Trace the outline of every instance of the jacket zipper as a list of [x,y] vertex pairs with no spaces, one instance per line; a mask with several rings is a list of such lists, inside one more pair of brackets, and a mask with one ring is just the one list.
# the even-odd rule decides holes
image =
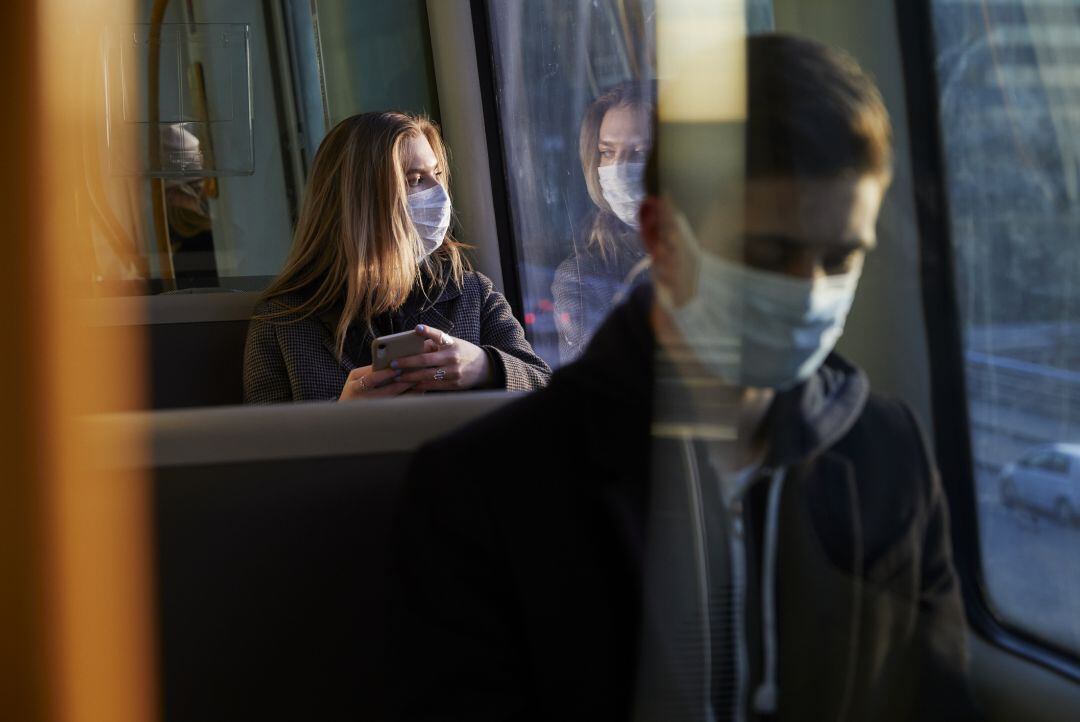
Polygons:
[[730,550],[732,582],[734,588],[735,600],[733,615],[733,629],[736,633],[736,689],[734,719],[738,722],[746,721],[746,709],[745,700],[749,673],[747,637],[745,625],[747,600],[745,531],[743,515],[744,507],[742,500],[735,498],[727,509],[730,529],[728,544]]
[[[724,504],[728,525],[727,541],[733,591],[732,630],[735,636],[735,705],[733,719],[739,722],[746,721],[746,699],[749,681],[749,653],[745,620],[747,599],[744,504],[741,498],[734,498],[730,504]],[[688,493],[693,512],[691,516],[695,543],[695,555],[701,589],[699,602],[702,606],[702,626],[705,636],[703,642],[705,662],[704,719],[715,719],[715,711],[711,708],[712,688],[715,683],[712,669],[708,590],[710,589],[707,567],[707,550],[704,529],[704,513],[700,487],[701,479],[692,441],[685,440],[683,450],[688,473]],[[763,467],[755,475],[755,480],[745,488],[751,488],[764,476],[768,478],[772,472]]]

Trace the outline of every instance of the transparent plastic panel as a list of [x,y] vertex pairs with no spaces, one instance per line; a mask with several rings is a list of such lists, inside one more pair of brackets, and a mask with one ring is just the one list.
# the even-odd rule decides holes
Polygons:
[[107,121],[110,140],[121,135],[121,127],[136,126],[138,153],[110,152],[110,169],[117,174],[134,174],[166,178],[247,175],[254,173],[253,111],[249,25],[236,23],[172,24],[161,25],[159,31],[149,24],[110,28],[106,44]]

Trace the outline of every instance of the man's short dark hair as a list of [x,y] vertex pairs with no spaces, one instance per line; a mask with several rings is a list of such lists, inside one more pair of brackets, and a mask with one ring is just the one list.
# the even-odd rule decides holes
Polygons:
[[[806,38],[782,34],[765,34],[747,37],[747,72],[746,175],[748,179],[790,176],[812,178],[834,177],[847,173],[890,175],[892,162],[892,133],[889,118],[879,91],[872,80],[847,53]],[[660,193],[656,147],[661,139],[654,133],[654,145],[646,171],[646,189],[652,195]]]

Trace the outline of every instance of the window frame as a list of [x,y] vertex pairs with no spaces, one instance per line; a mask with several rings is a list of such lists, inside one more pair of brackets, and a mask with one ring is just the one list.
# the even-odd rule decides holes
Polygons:
[[1055,646],[1003,618],[995,608],[984,579],[963,344],[963,328],[958,305],[940,105],[940,89],[936,65],[936,43],[931,0],[895,0],[894,7],[900,45],[915,194],[916,227],[919,234],[920,270],[924,321],[927,333],[935,454],[951,510],[951,532],[955,562],[970,627],[989,643],[1076,682],[1080,682],[1080,655]]
[[499,107],[494,39],[492,33],[488,0],[470,0],[469,5],[473,30],[476,57],[477,77],[483,108],[484,131],[487,139],[487,153],[491,184],[492,204],[497,235],[504,296],[507,300],[515,317],[529,336],[530,330],[525,323],[524,298],[519,264],[517,238],[512,218],[509,190],[509,177],[506,171],[505,142]]

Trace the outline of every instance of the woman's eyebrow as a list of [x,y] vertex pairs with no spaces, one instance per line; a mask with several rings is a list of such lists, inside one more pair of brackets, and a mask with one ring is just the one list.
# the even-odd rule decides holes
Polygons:
[[600,147],[609,146],[613,147],[624,146],[634,146],[647,145],[649,141],[648,136],[637,136],[633,137],[618,137],[620,138],[601,137],[597,140]]
[[407,175],[418,174],[422,174],[426,172],[434,173],[438,171],[439,167],[438,162],[429,166],[412,168],[407,169],[405,173]]

